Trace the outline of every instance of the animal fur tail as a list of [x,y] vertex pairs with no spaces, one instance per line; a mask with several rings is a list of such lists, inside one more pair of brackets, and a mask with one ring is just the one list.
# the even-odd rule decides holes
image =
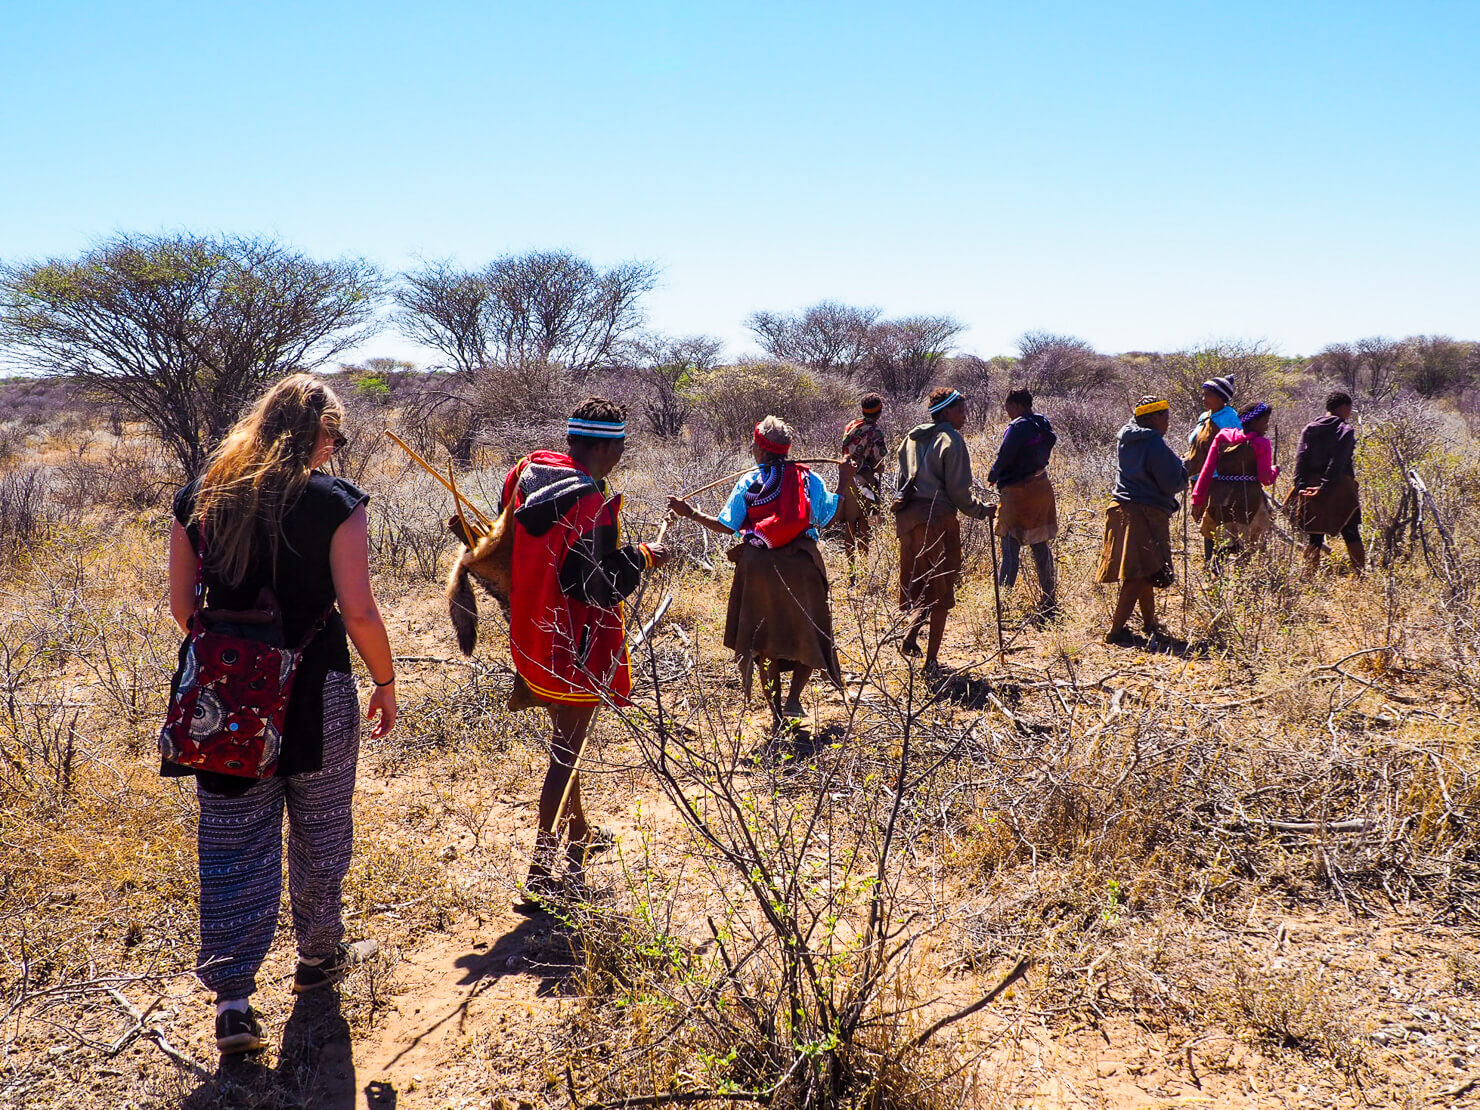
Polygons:
[[455,631],[459,648],[465,656],[471,656],[476,645],[478,616],[476,600],[469,572],[463,561],[460,557],[455,563],[448,581],[446,592],[448,600],[450,619]]

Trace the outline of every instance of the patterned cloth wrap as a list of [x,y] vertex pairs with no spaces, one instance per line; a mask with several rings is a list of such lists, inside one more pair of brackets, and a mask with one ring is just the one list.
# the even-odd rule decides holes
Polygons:
[[811,507],[807,488],[808,468],[801,464],[775,463],[761,467],[758,481],[752,483],[745,491],[746,518],[739,531],[745,542],[758,547],[779,548],[795,540],[811,526]]
[[877,495],[880,483],[880,470],[887,455],[887,443],[883,432],[876,422],[858,418],[846,426],[841,445],[842,454],[855,466],[855,482],[875,495],[868,499],[877,507]]

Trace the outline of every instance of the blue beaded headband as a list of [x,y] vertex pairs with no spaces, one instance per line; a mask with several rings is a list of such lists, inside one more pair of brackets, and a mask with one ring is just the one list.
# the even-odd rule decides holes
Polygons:
[[581,437],[615,439],[625,439],[625,422],[613,422],[589,420],[572,417],[568,419],[568,435]]
[[933,416],[938,414],[955,403],[964,399],[963,395],[958,391],[953,389],[950,393],[935,404],[928,408],[928,413]]

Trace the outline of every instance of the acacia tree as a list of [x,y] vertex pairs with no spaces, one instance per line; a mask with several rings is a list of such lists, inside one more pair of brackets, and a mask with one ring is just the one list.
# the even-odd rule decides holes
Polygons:
[[678,437],[692,410],[692,405],[684,391],[692,378],[715,367],[723,350],[722,341],[703,335],[676,337],[652,335],[643,337],[632,344],[634,359],[650,391],[644,409],[650,430],[659,438]]
[[965,327],[951,316],[916,316],[875,324],[869,329],[867,352],[864,359],[864,370],[869,380],[895,399],[910,400],[922,397],[933,380],[942,361],[949,353],[955,338]]
[[1448,393],[1460,392],[1471,384],[1480,370],[1480,345],[1456,341],[1448,336],[1414,336],[1405,342],[1412,355],[1405,377],[1414,391],[1425,398],[1432,398]]
[[482,367],[553,363],[578,374],[614,364],[621,351],[621,343],[644,322],[640,299],[656,286],[657,267],[649,262],[626,262],[603,271],[568,251],[537,251],[501,257],[479,271],[461,270],[446,262],[433,262],[404,275],[394,295],[399,308],[395,320],[408,337],[445,355],[450,370],[470,376]]
[[1019,354],[1017,374],[1023,385],[1035,392],[1062,396],[1082,392],[1114,379],[1116,370],[1114,361],[1097,352],[1091,344],[1077,337],[1043,331],[1033,331],[1024,334],[1018,341]]
[[188,476],[198,474],[209,451],[263,386],[288,372],[313,368],[365,339],[374,329],[372,318],[383,287],[377,270],[361,259],[318,262],[269,239],[222,236],[124,234],[77,257],[0,265],[0,338],[22,365],[41,372],[66,374],[145,423],[162,439]]
[[1310,369],[1320,378],[1334,380],[1351,392],[1357,389],[1362,367],[1362,355],[1350,344],[1342,342],[1329,344],[1311,360]]
[[503,256],[480,270],[461,270],[446,262],[433,262],[403,276],[394,292],[397,325],[407,337],[442,354],[453,377],[446,388],[427,392],[421,415],[444,422],[450,411],[459,426],[449,450],[466,465],[492,414],[508,414],[511,399],[530,379],[547,384],[566,373],[587,373],[619,362],[627,340],[643,323],[642,297],[656,286],[657,266],[648,262],[626,262],[602,271],[569,251],[536,251]]
[[1400,376],[1410,353],[1405,342],[1380,336],[1373,336],[1358,341],[1356,348],[1360,356],[1362,365],[1366,372],[1366,393],[1372,400],[1382,400],[1397,392],[1400,384]]
[[745,324],[759,341],[764,351],[774,359],[821,371],[836,370],[850,374],[856,371],[865,359],[870,349],[871,332],[880,314],[878,308],[850,306],[831,301],[824,301],[793,314],[762,311],[753,312]]

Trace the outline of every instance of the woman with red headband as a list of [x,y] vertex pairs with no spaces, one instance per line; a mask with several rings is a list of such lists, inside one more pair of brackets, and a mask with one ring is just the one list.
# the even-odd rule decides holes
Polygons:
[[[703,515],[681,498],[670,498],[669,510],[717,533],[736,536],[741,540],[728,554],[736,568],[730,593],[724,644],[736,653],[747,699],[751,693],[753,668],[759,660],[770,707],[778,721],[805,716],[801,697],[814,670],[822,670],[839,690],[843,684],[833,638],[826,571],[817,543],[818,529],[827,526],[837,513],[841,494],[828,492],[821,479],[805,465],[788,461],[793,437],[791,429],[778,417],[766,416],[753,432],[753,456],[757,465],[737,482],[718,517]],[[844,492],[852,481],[853,467],[847,462],[840,464],[839,490]],[[781,675],[790,670],[792,677],[790,692],[783,705]]]

